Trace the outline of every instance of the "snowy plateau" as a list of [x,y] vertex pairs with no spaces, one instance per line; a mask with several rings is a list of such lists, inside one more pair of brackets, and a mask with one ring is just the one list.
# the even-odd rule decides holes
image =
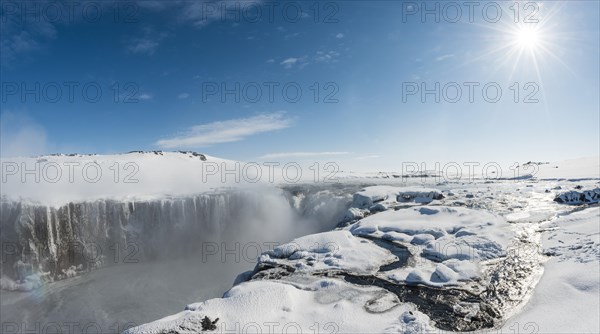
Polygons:
[[[225,183],[213,166],[233,166],[236,162],[191,152],[136,152],[113,155],[60,155],[3,160],[2,191],[0,221],[2,249],[1,306],[2,332],[15,333],[52,323],[64,332],[67,321],[94,323],[102,332],[145,333],[431,333],[454,332],[501,333],[600,333],[600,157],[539,164],[535,174],[512,178],[492,179],[477,176],[471,180],[447,180],[395,177],[398,173],[340,173],[334,181],[325,183],[303,179],[293,183],[281,178],[276,168],[273,179],[262,177],[259,182],[234,181]],[[81,177],[79,169],[91,163],[100,168],[102,177]],[[82,325],[72,332],[98,332]],[[35,164],[42,175],[37,182],[23,182],[35,179]],[[53,171],[39,167],[51,163]],[[258,166],[253,173],[267,173]]]

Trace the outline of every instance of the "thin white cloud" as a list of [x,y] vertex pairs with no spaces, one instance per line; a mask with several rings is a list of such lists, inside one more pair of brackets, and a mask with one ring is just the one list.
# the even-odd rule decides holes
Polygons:
[[330,51],[317,51],[314,56],[292,57],[287,58],[279,63],[286,69],[290,69],[294,68],[301,69],[310,64],[319,63],[324,63],[337,62],[341,54],[337,51],[332,50]]
[[159,147],[167,149],[203,147],[216,144],[241,141],[252,135],[288,128],[292,125],[292,119],[286,118],[283,112],[275,112],[277,113],[261,114],[256,116],[215,122],[193,126],[183,134],[171,138],[160,140],[155,143]]
[[346,36],[342,33],[338,33],[335,37],[339,39],[345,38],[343,37]]
[[317,51],[315,58],[315,61],[320,62],[336,62],[338,57],[340,56],[340,53],[336,51],[331,51],[327,52],[321,51]]
[[440,56],[435,59],[435,60],[439,62],[440,61],[442,61],[446,59],[454,57],[454,54],[447,54]]
[[282,61],[282,62],[279,64],[284,66],[284,68],[289,69],[291,68],[298,63],[300,59],[298,58],[291,57]]
[[186,99],[191,95],[188,93],[184,93],[186,92],[179,94],[178,97],[180,99]]
[[307,59],[310,57],[304,56],[300,57],[290,57],[280,62],[280,66],[281,64],[285,69],[289,69],[296,68],[301,69],[308,65],[312,59]]
[[159,45],[159,42],[146,38],[137,38],[132,40],[130,45],[128,45],[127,50],[132,53],[137,54],[145,54],[150,55],[154,54]]
[[266,154],[258,158],[261,159],[268,159],[289,158],[303,158],[310,157],[327,156],[346,155],[351,153],[349,152],[283,152],[281,153],[272,153]]
[[162,41],[169,35],[164,32],[156,32],[152,27],[147,27],[142,30],[142,36],[129,39],[127,42],[127,51],[134,54],[138,54],[153,55],[156,51],[160,45]]
[[[0,65],[5,66],[12,65],[12,63],[21,59],[30,59],[32,53],[45,49],[57,35],[57,31],[53,23],[34,18],[36,11],[30,12],[19,12],[22,16],[18,20],[19,15],[9,14],[8,11],[0,11],[0,29],[2,32],[2,37],[0,40]],[[22,23],[27,21],[27,24]]]
[[289,40],[293,38],[297,37],[301,34],[297,32],[295,33],[287,34],[284,36],[284,40]]
[[142,93],[139,97],[140,100],[148,100],[152,99],[152,95],[147,93]]

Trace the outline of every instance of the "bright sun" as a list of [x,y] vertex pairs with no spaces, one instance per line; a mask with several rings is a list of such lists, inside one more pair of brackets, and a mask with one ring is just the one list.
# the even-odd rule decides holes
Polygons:
[[569,35],[554,29],[562,26],[554,23],[553,19],[562,7],[560,4],[544,7],[543,11],[538,11],[542,6],[538,4],[534,16],[530,15],[526,18],[522,17],[518,21],[509,19],[502,21],[497,25],[489,28],[497,35],[489,34],[489,48],[473,60],[488,59],[495,62],[506,71],[509,81],[516,77],[526,77],[532,75],[537,77],[537,83],[543,88],[542,72],[551,59],[561,64],[569,71],[569,66],[555,52],[563,49],[560,42],[565,40]]
[[539,32],[533,28],[527,27],[523,27],[516,32],[516,42],[518,46],[524,49],[534,49],[540,43],[540,39]]

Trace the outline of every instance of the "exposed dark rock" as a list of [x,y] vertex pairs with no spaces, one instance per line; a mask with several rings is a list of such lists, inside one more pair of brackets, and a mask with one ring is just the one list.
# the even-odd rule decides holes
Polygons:
[[595,189],[582,191],[581,192],[577,191],[570,191],[562,193],[555,197],[554,201],[559,203],[566,204],[574,205],[587,204],[598,203],[600,200],[600,187]]
[[206,316],[201,320],[202,331],[212,331],[216,329],[216,323],[218,322],[219,318],[216,318],[214,321],[212,320],[207,316]]

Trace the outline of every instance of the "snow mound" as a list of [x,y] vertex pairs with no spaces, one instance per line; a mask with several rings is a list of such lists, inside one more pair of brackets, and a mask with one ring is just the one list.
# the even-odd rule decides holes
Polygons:
[[289,266],[300,272],[305,271],[324,271],[332,269],[343,270],[359,274],[371,274],[377,271],[380,266],[393,261],[394,257],[390,252],[370,242],[354,237],[349,231],[337,230],[307,236],[296,239],[290,243],[284,244],[266,252],[259,258],[258,266]]
[[484,211],[479,211],[458,207],[434,206],[423,206],[394,211],[388,211],[368,217],[347,228],[356,236],[386,240],[405,247],[409,250],[413,259],[419,265],[400,268],[388,272],[389,278],[400,283],[423,284],[433,286],[457,285],[461,282],[480,276],[480,262],[495,259],[506,256],[506,250],[514,236],[503,218]]
[[[314,332],[351,333],[390,333],[400,331],[404,333],[420,333],[434,330],[428,325],[429,319],[412,305],[406,304],[399,304],[384,289],[367,287],[357,287],[337,279],[318,279],[296,286],[270,281],[251,281],[235,286],[221,298],[211,299],[207,301],[190,305],[182,312],[151,323],[127,330],[124,334],[181,333],[201,333],[201,321],[206,315],[212,320],[217,319],[215,333],[310,333]],[[372,311],[366,311],[368,306]]]
[[373,186],[367,187],[353,194],[352,202],[344,217],[340,223],[340,226],[345,226],[373,214],[393,209],[397,209],[408,206],[416,206],[428,204],[435,200],[442,200],[444,196],[441,191],[432,188],[410,187],[402,187],[381,185],[383,186]]
[[[467,281],[481,276],[480,262],[504,257],[510,240],[514,237],[503,218],[486,212],[457,207],[433,206],[423,206],[394,211],[387,211],[372,215],[344,229],[301,237],[264,253],[259,259],[258,268],[278,267],[285,268],[295,272],[320,273],[335,270],[358,275],[374,275],[400,283],[422,284],[436,287],[461,285]],[[413,265],[392,264],[396,262],[406,262],[410,259]]]

